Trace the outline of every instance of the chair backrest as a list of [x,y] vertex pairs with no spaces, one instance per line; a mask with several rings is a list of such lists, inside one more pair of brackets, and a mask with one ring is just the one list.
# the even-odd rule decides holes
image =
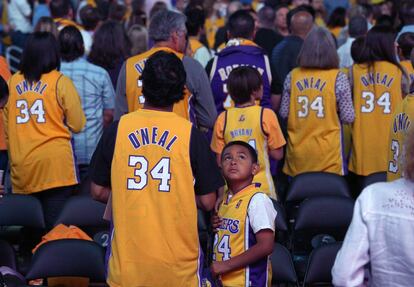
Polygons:
[[288,226],[286,218],[286,213],[282,205],[278,202],[273,199],[272,198],[272,202],[274,207],[277,212],[277,214],[275,222],[276,231],[281,231],[285,232],[288,231]]
[[5,194],[0,201],[0,226],[22,226],[35,228],[40,229],[44,229],[45,225],[42,207],[40,201],[36,198],[32,196],[28,195],[10,194]]
[[5,51],[5,57],[11,72],[13,73],[18,72],[22,54],[23,53],[23,49],[17,46],[9,46]]
[[374,183],[381,182],[386,182],[387,180],[387,176],[386,172],[378,172],[369,175],[365,177],[363,181],[362,188],[364,188]]
[[305,285],[309,284],[322,283],[332,283],[332,278],[331,271],[337,254],[342,245],[342,242],[337,242],[322,246],[313,250],[309,258],[304,280]]
[[15,252],[11,245],[7,241],[1,240],[0,241],[0,266],[5,266],[9,267],[14,270],[16,270],[16,259]]
[[351,221],[353,213],[354,201],[350,198],[334,196],[325,196],[310,198],[300,204],[294,227],[295,231],[308,229],[343,228],[347,229]]
[[272,272],[272,284],[287,283],[292,283],[297,284],[298,280],[295,270],[291,255],[287,249],[287,248],[282,245],[278,243],[275,243],[273,252],[271,256]]
[[69,276],[90,278],[91,281],[98,282],[105,282],[104,249],[94,242],[77,239],[62,239],[48,242],[40,246],[33,256],[30,268],[26,276],[27,281],[40,278],[55,277],[64,277]]
[[290,184],[286,199],[287,202],[299,202],[305,199],[320,196],[338,196],[352,198],[346,181],[343,177],[336,174],[323,172],[308,172],[295,176]]
[[66,202],[55,223],[55,225],[62,223],[68,225],[75,225],[79,227],[90,227],[109,228],[109,222],[103,219],[103,215],[105,210],[106,204],[93,200],[90,196],[76,195],[78,196],[73,196]]

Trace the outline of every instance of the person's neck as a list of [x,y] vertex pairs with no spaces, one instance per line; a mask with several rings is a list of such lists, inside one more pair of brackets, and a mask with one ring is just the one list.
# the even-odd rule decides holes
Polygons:
[[239,108],[247,107],[255,105],[255,100],[253,99],[245,103],[241,104],[236,104],[235,106]]
[[252,179],[248,179],[250,180],[247,180],[239,182],[235,182],[231,184],[229,183],[227,183],[229,189],[233,195],[235,195],[247,187],[252,184]]
[[168,112],[172,112],[173,108],[173,106],[163,107],[158,107],[154,106],[147,102],[145,102],[143,108],[143,109],[150,110],[159,111]]

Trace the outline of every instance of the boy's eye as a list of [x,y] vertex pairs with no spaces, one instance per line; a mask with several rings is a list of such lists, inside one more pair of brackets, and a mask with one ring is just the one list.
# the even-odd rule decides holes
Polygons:
[[232,159],[230,156],[224,156],[224,159],[223,157],[224,161],[228,161]]
[[238,158],[242,159],[246,159],[246,156],[243,154],[242,154],[238,156],[240,157]]

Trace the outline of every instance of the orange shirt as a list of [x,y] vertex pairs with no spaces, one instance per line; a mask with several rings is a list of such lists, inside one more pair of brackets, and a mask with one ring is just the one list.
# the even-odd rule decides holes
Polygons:
[[[7,82],[11,76],[11,74],[7,63],[5,58],[0,56],[0,76]],[[7,150],[7,146],[6,145],[4,128],[3,115],[3,111],[4,110],[0,109],[0,150]]]

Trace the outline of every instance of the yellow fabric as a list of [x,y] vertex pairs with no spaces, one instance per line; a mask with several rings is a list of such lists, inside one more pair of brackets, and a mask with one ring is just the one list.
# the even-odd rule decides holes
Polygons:
[[[260,191],[252,184],[235,194],[229,200],[229,191],[226,192],[222,203],[220,206],[218,214],[223,220],[223,222],[215,236],[214,245],[214,252],[213,259],[218,262],[227,260],[243,253],[249,249],[249,244],[252,240],[249,236],[254,236],[249,224],[247,214],[251,198]],[[221,280],[224,286],[250,286],[247,277],[248,267],[246,267],[221,275]],[[271,282],[271,272],[268,276],[268,281]],[[268,262],[268,266],[270,266],[270,262]]]
[[[198,286],[199,281],[197,277],[199,253],[197,226],[197,213],[189,151],[190,147],[191,123],[171,112],[164,112],[142,109],[120,117],[111,173],[112,193],[112,208],[114,228],[109,264],[108,285],[112,286]],[[144,135],[148,133],[147,141]]]
[[290,104],[289,105],[288,130],[288,140],[285,164],[283,170],[287,175],[294,176],[303,172],[318,171],[323,171],[343,175],[344,173],[343,166],[341,136],[341,126],[337,111],[335,88],[336,79],[339,72],[339,69],[323,70],[296,68],[292,72]]
[[354,64],[352,68],[353,78],[353,93],[355,112],[355,120],[353,124],[352,135],[352,147],[351,156],[349,164],[349,170],[358,175],[366,176],[373,173],[379,172],[383,172],[387,170],[387,151],[389,132],[388,128],[391,124],[393,115],[396,108],[402,100],[401,83],[402,73],[398,67],[388,62],[380,61],[375,63],[371,66]]
[[213,48],[215,39],[215,35],[217,31],[219,28],[224,26],[225,24],[225,18],[223,18],[209,17],[211,18],[207,18],[205,22],[205,31],[208,44],[210,48]]
[[261,190],[267,194],[271,198],[277,199],[275,188],[270,169],[268,150],[273,150],[283,147],[286,143],[280,128],[276,115],[272,110],[258,106],[250,106],[241,108],[232,108],[220,114],[215,124],[211,145],[211,149],[216,153],[220,155],[226,143],[232,141],[239,140],[247,142],[255,148],[257,152],[260,169],[253,181],[261,184]]
[[401,66],[403,66],[405,69],[407,73],[410,80],[410,84],[412,85],[414,81],[414,69],[410,60],[405,60],[400,62]]
[[335,36],[335,39],[336,37],[337,39],[340,34],[343,27],[337,26],[339,27],[330,27],[328,28],[331,33]]
[[10,97],[4,109],[4,118],[6,137],[8,144],[11,167],[11,176],[13,187],[13,192],[27,194],[41,191],[57,187],[73,185],[78,183],[75,167],[74,157],[71,142],[71,134],[68,127],[75,132],[79,132],[85,124],[85,118],[77,91],[70,79],[64,76],[55,70],[41,76],[41,80],[30,85],[20,73],[13,74],[9,82]]
[[54,20],[58,27],[74,26],[75,27],[79,30],[81,31],[85,29],[82,26],[75,22],[69,19],[63,18],[55,18]]
[[404,141],[408,131],[412,128],[414,120],[414,94],[405,97],[403,101],[398,106],[394,115],[393,118],[390,130],[390,137],[388,145],[388,157],[387,180],[390,181],[396,180],[402,176],[402,168],[404,149]]
[[235,38],[231,39],[225,43],[223,43],[217,48],[217,52],[220,52],[225,48],[232,46],[238,46],[242,45],[249,46],[254,46],[258,47],[258,45],[252,41],[247,39],[241,38]]
[[[168,52],[173,53],[182,60],[183,55],[169,48],[165,47],[156,47],[158,48],[153,48],[148,51],[138,55],[129,58],[126,63],[126,95],[128,107],[129,112],[135,111],[141,108],[145,101],[144,97],[142,94],[142,84],[139,79],[145,66],[145,62],[150,56],[159,51],[164,51]],[[175,113],[181,116],[186,119],[190,120],[190,112],[189,114],[191,94],[189,90],[185,87],[184,99],[174,105],[173,110]]]
[[194,56],[194,55],[197,51],[199,49],[203,47],[204,45],[197,39],[192,37],[192,38],[189,39],[189,41],[191,52],[192,54],[190,55]]

